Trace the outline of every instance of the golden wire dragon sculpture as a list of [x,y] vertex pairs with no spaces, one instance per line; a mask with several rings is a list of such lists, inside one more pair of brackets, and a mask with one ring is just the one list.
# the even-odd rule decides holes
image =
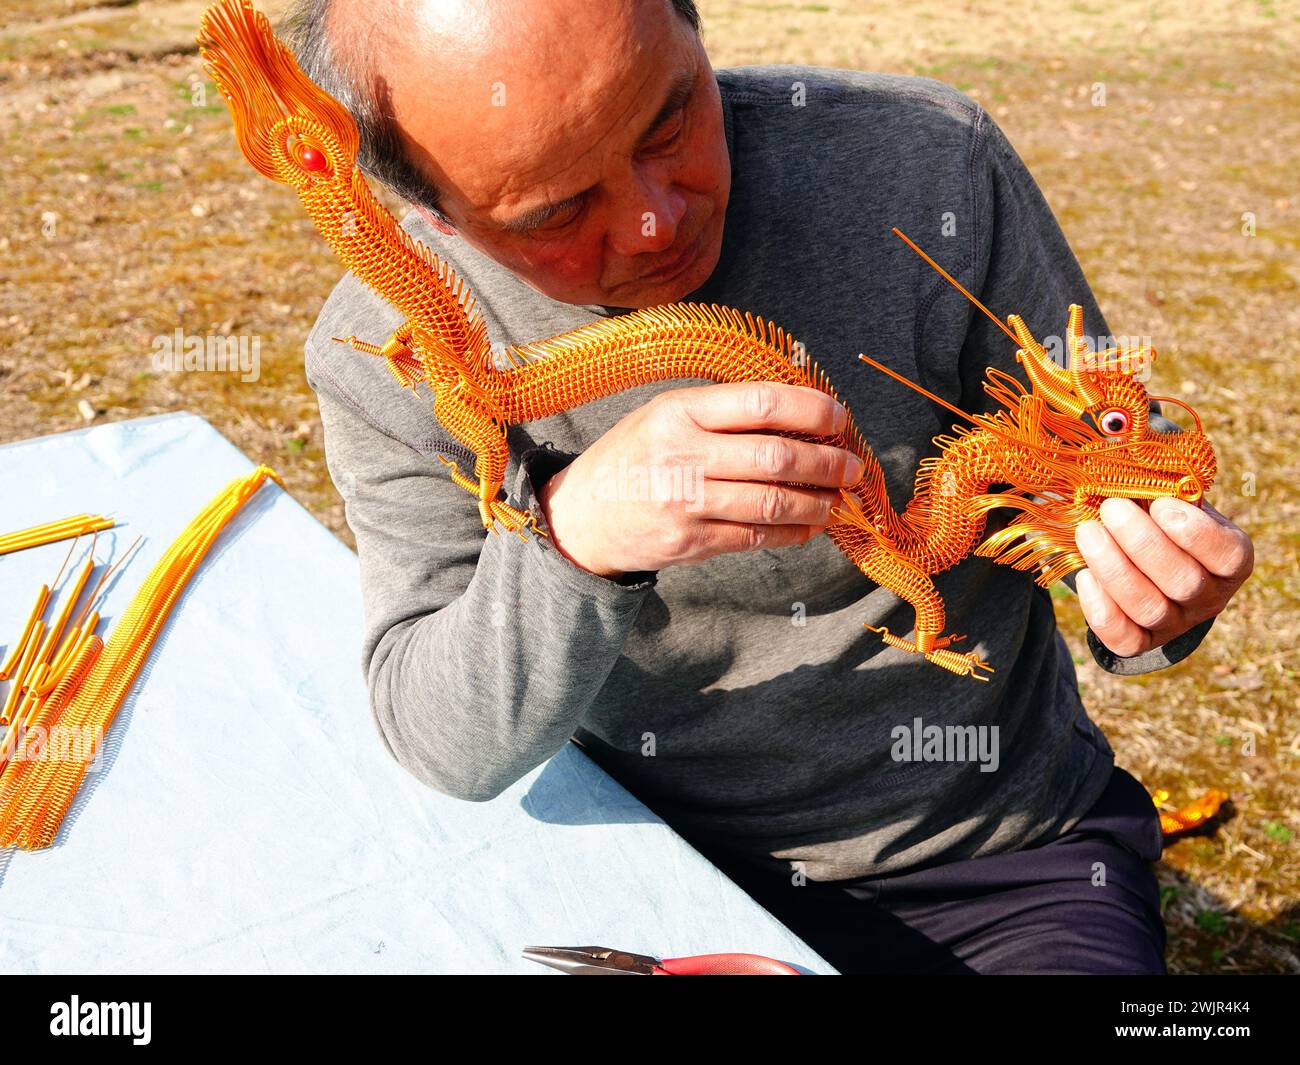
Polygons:
[[[373,195],[357,165],[358,132],[346,108],[309,80],[263,16],[245,0],[222,0],[205,11],[198,40],[206,68],[229,103],[240,148],[256,171],[295,190],[314,224],[345,266],[402,313],[406,321],[380,344],[344,339],[359,351],[383,358],[402,387],[428,386],[440,425],[477,457],[472,476],[441,456],[455,484],[476,496],[486,530],[538,531],[535,517],[499,499],[509,458],[506,429],[653,381],[689,377],[719,382],[767,381],[812,387],[837,397],[824,372],[794,354],[791,336],[770,321],[716,305],[678,304],[647,308],[505,351],[508,368],[496,366],[484,319],[452,268],[407,234]],[[850,416],[842,433],[821,440],[862,457],[866,470],[832,511],[827,535],[865,576],[906,600],[916,611],[914,640],[873,627],[890,646],[910,651],[955,674],[986,680],[993,667],[975,655],[950,649],[963,636],[944,634],[945,608],[931,578],[974,553],[1021,570],[1033,570],[1044,588],[1085,564],[1075,548],[1074,529],[1097,514],[1103,498],[1119,496],[1144,501],[1167,495],[1198,503],[1216,475],[1214,451],[1194,411],[1171,397],[1151,397],[1137,377],[1155,355],[1150,348],[1087,351],[1080,306],[1070,306],[1067,325],[1068,365],[1061,368],[1015,314],[1006,326],[964,289],[960,289],[1015,341],[1031,387],[992,367],[984,387],[1003,409],[993,414],[967,414],[862,355],[862,359],[948,408],[972,424],[935,438],[940,454],[921,461],[911,501],[900,514],[891,507],[881,467]],[[1149,400],[1166,398],[1191,412],[1197,428],[1166,435],[1149,426]],[[1016,512],[1013,522],[981,541],[988,513],[1003,506]],[[908,240],[952,284],[962,287]]]

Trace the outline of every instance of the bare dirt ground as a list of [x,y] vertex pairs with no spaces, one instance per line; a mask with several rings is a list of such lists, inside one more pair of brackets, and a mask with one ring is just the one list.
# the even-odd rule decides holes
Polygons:
[[[1236,815],[1209,837],[1184,840],[1167,849],[1161,872],[1174,972],[1300,972],[1300,851],[1297,576],[1300,465],[1295,448],[1300,221],[1300,89],[1294,75],[1300,24],[1298,0],[1098,0],[1057,4],[1045,0],[780,3],[701,0],[714,65],[795,62],[922,74],[952,83],[984,103],[1027,160],[1083,263],[1114,332],[1152,336],[1161,352],[1151,387],[1194,403],[1214,436],[1223,472],[1211,500],[1255,536],[1257,573],[1193,659],[1156,675],[1121,680],[1099,671],[1082,649],[1082,621],[1072,596],[1058,599],[1058,614],[1076,649],[1087,702],[1127,769],[1182,801],[1217,786],[1232,793]],[[184,408],[202,414],[253,458],[279,469],[294,495],[349,544],[352,540],[325,469],[314,399],[302,376],[301,343],[340,270],[289,192],[252,173],[236,150],[225,108],[198,65],[192,40],[202,6],[197,0],[4,0],[0,50],[0,442],[120,419]],[[188,333],[260,336],[260,379],[247,384],[230,374],[159,372],[152,363],[154,338]]]

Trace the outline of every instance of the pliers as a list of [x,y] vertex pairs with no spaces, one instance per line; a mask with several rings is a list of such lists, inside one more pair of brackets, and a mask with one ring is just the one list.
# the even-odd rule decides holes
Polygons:
[[794,967],[770,958],[751,954],[727,953],[664,959],[597,946],[571,947],[532,946],[524,949],[523,957],[569,974],[580,975],[801,975]]

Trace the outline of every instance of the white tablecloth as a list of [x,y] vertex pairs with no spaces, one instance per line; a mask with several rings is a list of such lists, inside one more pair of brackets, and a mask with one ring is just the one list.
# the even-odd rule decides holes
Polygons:
[[[571,745],[492,803],[467,803],[441,796],[412,779],[387,754],[369,713],[359,659],[362,618],[356,556],[270,481],[225,531],[184,595],[110,731],[102,763],[83,788],[53,847],[41,852],[0,851],[0,972],[550,972],[518,957],[523,946],[596,944],[661,956],[736,951],[771,955],[817,973],[831,968]],[[121,524],[99,537],[97,557],[118,559],[138,534],[146,540],[111,585],[99,632],[108,634],[156,559],[214,493],[254,465],[201,418],[181,413],[103,425],[0,447],[0,533],[83,512],[113,514]],[[7,654],[42,582],[50,582],[69,547],[65,542],[0,557],[0,654]]]

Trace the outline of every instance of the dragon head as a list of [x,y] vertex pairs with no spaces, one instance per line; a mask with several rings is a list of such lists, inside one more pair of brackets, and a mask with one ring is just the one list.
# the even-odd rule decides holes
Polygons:
[[[1036,582],[1045,588],[1085,564],[1073,541],[1079,524],[1098,517],[1102,501],[1109,497],[1128,498],[1145,506],[1158,497],[1175,497],[1198,505],[1217,474],[1214,451],[1196,412],[1176,398],[1148,394],[1140,379],[1155,358],[1154,349],[1143,347],[1089,352],[1083,334],[1083,314],[1080,306],[1070,305],[1066,333],[1066,366],[1060,367],[1017,314],[1004,322],[895,226],[891,231],[1018,345],[1016,360],[1025,368],[1031,388],[996,367],[986,369],[985,391],[1005,409],[992,414],[969,414],[866,356],[858,357],[969,421],[995,443],[997,480],[1009,486],[1006,491],[981,493],[966,501],[971,515],[983,515],[1005,506],[1020,514],[978,546],[973,553],[1022,570],[1037,569]],[[1163,433],[1151,425],[1151,400],[1170,402],[1184,409],[1196,427]],[[971,430],[956,428],[957,436],[935,438],[945,452],[953,449]]]
[[340,103],[317,87],[300,69],[291,51],[275,38],[268,19],[246,0],[221,0],[204,11],[198,41],[204,65],[230,106],[239,146],[251,165],[266,177],[291,186],[301,193],[314,184],[339,178],[351,182],[358,153],[358,132],[350,115]]
[[[1051,450],[1055,491],[1094,517],[1104,497],[1126,497],[1142,503],[1167,495],[1198,505],[1216,476],[1215,452],[1194,410],[1173,397],[1151,396],[1140,381],[1156,356],[1153,349],[1146,347],[1089,351],[1083,337],[1082,308],[1071,305],[1066,332],[1067,367],[1058,366],[1017,315],[1008,319],[1020,345],[1016,355],[1034,388],[1027,401],[991,372],[985,390],[1014,412],[1028,444]],[[1160,431],[1151,425],[1150,406],[1152,399],[1173,403],[1185,410],[1195,425],[1175,432]],[[1042,400],[1040,416],[1035,414],[1035,397]]]
[[[980,513],[1007,506],[1020,512],[1006,527],[990,535],[974,552],[1018,569],[1038,570],[1037,584],[1046,587],[1085,564],[1074,543],[1074,531],[1081,522],[1098,517],[1101,503],[1107,497],[1126,497],[1144,506],[1159,497],[1175,497],[1198,505],[1217,474],[1214,450],[1194,410],[1174,398],[1150,395],[1140,380],[1156,355],[1147,347],[1089,352],[1082,336],[1082,309],[1072,304],[1066,334],[1068,365],[1061,368],[1017,316],[1009,316],[1010,331],[1020,345],[1016,356],[1029,378],[1031,390],[996,368],[987,369],[985,389],[1004,409],[992,415],[972,415],[971,420],[998,439],[999,464],[1011,489],[974,498],[971,506]],[[1185,409],[1195,427],[1165,433],[1151,425],[1151,400],[1169,401]]]

